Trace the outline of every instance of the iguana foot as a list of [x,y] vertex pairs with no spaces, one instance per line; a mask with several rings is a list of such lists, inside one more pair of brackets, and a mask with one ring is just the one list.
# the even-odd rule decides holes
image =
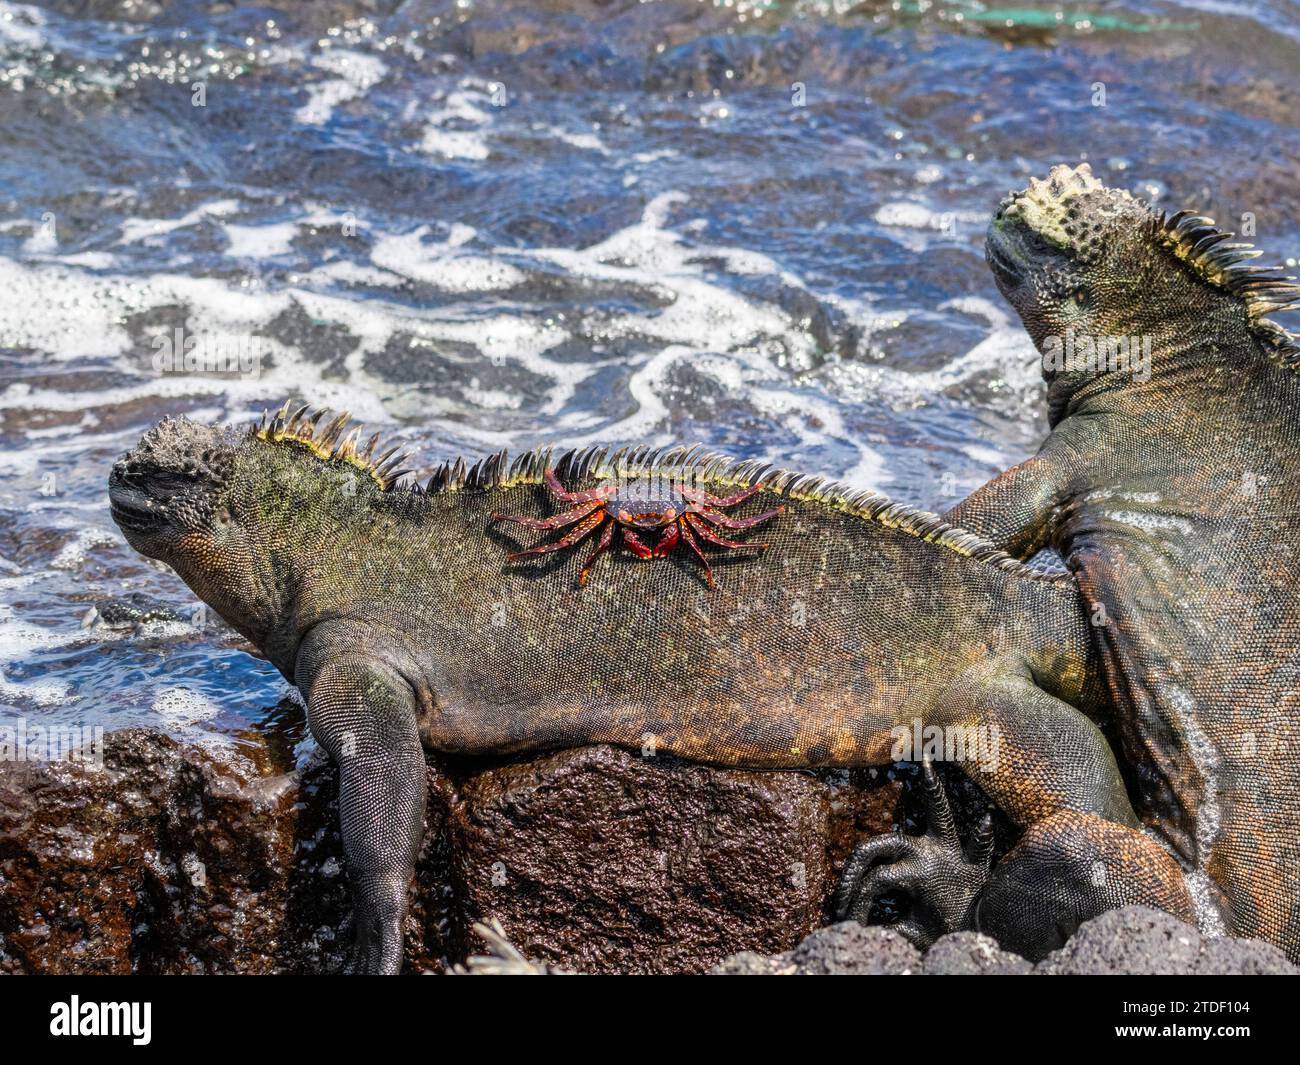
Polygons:
[[399,973],[403,959],[403,933],[407,904],[407,885],[392,878],[381,880],[363,880],[358,882],[355,889],[354,927],[355,939],[343,972],[355,975],[391,975]]
[[925,949],[944,933],[972,927],[975,900],[989,880],[993,837],[991,817],[986,817],[978,829],[972,855],[968,860],[955,826],[945,790],[929,761],[922,764],[927,811],[927,832],[918,838],[897,833],[875,837],[858,845],[848,861],[836,893],[835,906],[837,919],[867,923],[874,903],[883,896],[906,895],[910,904],[906,916],[890,925],[920,949]]
[[975,908],[975,928],[996,938],[1001,946],[1035,962],[1065,944],[1082,923],[1110,909],[1132,904],[1161,909],[1193,925],[1198,919],[1181,869],[1172,856],[1142,832],[1091,814],[1062,810],[1030,826],[1016,846],[1001,859]]

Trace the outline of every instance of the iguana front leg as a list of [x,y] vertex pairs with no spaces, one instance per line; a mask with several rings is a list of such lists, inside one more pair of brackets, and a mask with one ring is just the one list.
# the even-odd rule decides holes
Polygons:
[[348,968],[353,972],[381,974],[398,973],[403,959],[403,926],[407,912],[408,890],[423,835],[426,794],[426,764],[416,725],[416,703],[410,688],[396,673],[382,664],[350,656],[326,662],[301,683],[308,696],[308,722],[314,737],[338,763],[340,779],[339,814],[354,899],[355,944]]
[[1017,558],[1027,559],[1051,542],[1057,511],[1066,494],[1066,466],[1059,455],[1041,453],[995,477],[942,516],[946,521],[985,538]]

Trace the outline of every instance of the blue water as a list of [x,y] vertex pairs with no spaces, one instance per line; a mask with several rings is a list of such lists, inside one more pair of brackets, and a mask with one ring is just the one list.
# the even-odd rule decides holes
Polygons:
[[[982,264],[982,228],[1000,196],[1056,163],[1088,160],[1102,177],[1172,208],[1195,205],[1235,229],[1249,211],[1261,245],[1277,260],[1300,254],[1300,8],[1290,1],[1054,4],[581,2],[339,3],[239,6],[203,3],[0,4],[0,716],[116,726],[145,723],[215,744],[281,720],[287,685],[214,618],[202,614],[181,582],[127,550],[108,514],[103,486],[111,460],[165,413],[241,422],[289,396],[352,410],[433,465],[445,458],[542,443],[692,441],[821,473],[938,510],[1032,451],[1045,429],[1034,353]],[[216,376],[159,370],[154,357],[174,332],[259,356],[249,372]],[[104,609],[131,592],[175,617],[122,628],[103,624]]]

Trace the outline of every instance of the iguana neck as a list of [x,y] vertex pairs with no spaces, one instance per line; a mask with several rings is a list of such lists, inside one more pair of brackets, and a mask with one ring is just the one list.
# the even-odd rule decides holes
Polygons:
[[1114,413],[1169,409],[1172,404],[1198,405],[1221,391],[1213,385],[1227,369],[1237,378],[1296,373],[1246,327],[1242,309],[1221,307],[1196,330],[1167,326],[1145,334],[1137,324],[1131,337],[1138,344],[1149,344],[1149,359],[1142,347],[1145,370],[1130,367],[1098,372],[1055,373],[1047,379],[1048,422],[1053,428],[1068,415]]
[[393,539],[391,506],[374,506],[379,491],[347,469],[307,468],[307,473],[296,478],[270,476],[252,467],[241,471],[250,487],[243,508],[257,513],[252,536],[255,547],[247,561],[248,575],[225,604],[204,596],[205,600],[251,641],[293,683],[298,647],[309,628],[342,609],[338,597],[358,594],[342,579],[354,568],[356,559],[372,560],[376,567],[403,557],[403,545]]

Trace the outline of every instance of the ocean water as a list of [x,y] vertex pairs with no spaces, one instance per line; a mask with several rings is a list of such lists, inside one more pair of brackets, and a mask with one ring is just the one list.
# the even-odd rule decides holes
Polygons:
[[[296,720],[283,680],[197,603],[177,577],[129,551],[108,514],[105,486],[110,463],[165,413],[242,423],[290,397],[350,411],[414,453],[424,473],[446,458],[540,444],[700,442],[737,456],[762,457],[938,511],[1032,451],[1045,431],[1036,356],[982,262],[982,230],[1000,196],[1056,163],[1088,160],[1100,176],[1168,207],[1196,206],[1235,230],[1248,214],[1270,262],[1300,255],[1300,8],[1290,0],[1124,0],[1062,7],[1026,0],[1003,7],[966,0],[849,3],[580,0],[223,4],[85,0],[41,5],[0,2],[0,718],[52,724],[150,725],[217,746]],[[186,340],[247,365],[244,371],[202,375],[168,367],[165,352]],[[146,613],[133,624],[115,623],[124,596]]]

